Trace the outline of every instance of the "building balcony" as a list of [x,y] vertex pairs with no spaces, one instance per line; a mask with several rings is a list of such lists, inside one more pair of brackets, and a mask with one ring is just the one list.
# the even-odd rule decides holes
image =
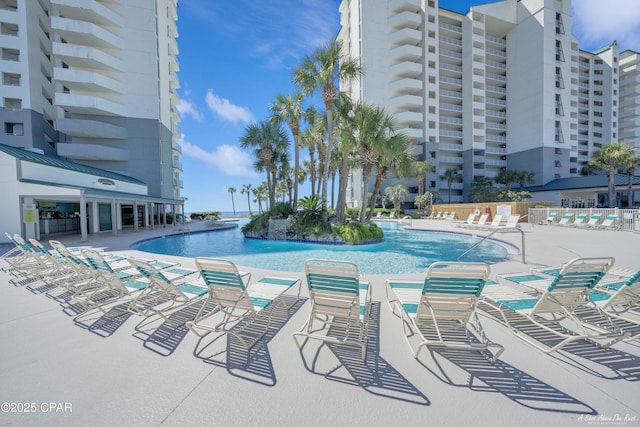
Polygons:
[[391,44],[398,45],[414,45],[419,44],[422,40],[422,35],[421,31],[416,30],[408,28],[404,28],[393,32],[389,35],[389,40]]
[[103,98],[95,96],[77,94],[55,93],[55,105],[73,113],[79,114],[117,116],[126,116],[126,108],[122,104]]
[[397,47],[393,48],[390,52],[390,56],[393,61],[397,62],[412,61],[416,61],[422,57],[422,48],[417,46],[404,45]]
[[95,161],[128,161],[129,157],[128,150],[111,147],[95,144],[67,143],[59,143],[55,145],[59,156],[74,160]]
[[462,27],[450,24],[444,22],[440,22],[438,27],[442,30],[445,30],[450,31],[456,33],[462,33]]
[[440,161],[440,165],[444,163],[450,165],[461,165],[462,163],[462,157],[441,156],[438,156],[438,160]]
[[389,11],[392,13],[400,13],[406,11],[414,13],[421,11],[421,0],[389,0]]
[[421,96],[411,95],[403,95],[392,98],[389,103],[389,106],[396,109],[406,110],[409,109],[415,109],[419,108],[423,106],[423,99]]
[[408,61],[392,65],[390,68],[390,72],[392,76],[396,77],[415,78],[420,76],[423,71],[422,64],[413,62],[408,62]]
[[182,154],[182,149],[180,144],[176,142],[172,142],[172,150],[177,153]]
[[418,139],[422,140],[423,138],[423,130],[422,128],[410,127],[407,127],[399,129],[399,132],[404,134],[413,139]]
[[128,135],[127,129],[122,127],[94,120],[90,120],[66,118],[56,120],[56,130],[71,136],[77,137],[88,138],[113,139],[126,139]]
[[444,129],[440,129],[439,134],[440,138],[447,138],[445,137],[454,138],[461,138],[463,137],[463,133],[462,131],[448,130]]
[[184,188],[183,181],[183,180],[175,178],[173,180],[173,184],[174,186],[182,189]]
[[395,114],[395,118],[400,126],[404,124],[423,124],[423,114],[419,112],[407,111],[402,111],[404,112],[399,112]]
[[56,16],[52,16],[51,21],[52,31],[54,31],[62,37],[69,43],[73,44],[106,48],[117,49],[122,49],[124,46],[124,41],[112,33],[97,25],[90,22],[85,22]]
[[54,68],[54,80],[64,83],[65,86],[72,90],[95,92],[107,92],[120,94],[124,92],[124,86],[119,82],[111,78],[96,72],[81,70],[58,68]]
[[388,24],[393,28],[399,29],[400,28],[419,28],[422,23],[421,15],[412,11],[404,11],[393,16],[388,20]]
[[422,81],[417,79],[407,78],[397,80],[390,83],[389,88],[393,94],[412,94],[419,93],[423,89]]
[[56,7],[64,17],[71,19],[90,22],[100,25],[104,25],[121,26],[123,18],[118,14],[101,3],[95,0],[51,0],[51,4],[56,6]]
[[172,165],[174,169],[181,171],[183,170],[182,164],[178,159],[174,158],[172,162]]
[[52,45],[53,55],[59,58],[72,67],[98,69],[106,69],[114,71],[118,71],[124,69],[124,64],[121,60],[94,47],[54,42]]

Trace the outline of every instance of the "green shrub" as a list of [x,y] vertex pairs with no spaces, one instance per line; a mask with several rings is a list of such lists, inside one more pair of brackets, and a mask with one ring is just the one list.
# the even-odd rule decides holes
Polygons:
[[376,225],[370,222],[366,223],[352,222],[334,227],[334,233],[340,236],[346,242],[355,244],[359,244],[370,241],[381,241],[384,236],[382,229]]
[[207,217],[215,217],[219,218],[221,214],[219,211],[207,211],[203,212],[197,212],[191,213],[190,218],[193,220],[202,220],[206,218]]

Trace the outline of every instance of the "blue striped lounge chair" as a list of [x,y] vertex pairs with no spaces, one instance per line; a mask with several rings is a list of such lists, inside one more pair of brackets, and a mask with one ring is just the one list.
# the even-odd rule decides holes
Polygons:
[[184,320],[176,322],[172,314],[198,301],[208,293],[208,289],[202,280],[198,282],[190,278],[197,272],[193,269],[190,274],[171,272],[173,270],[161,271],[147,261],[131,258],[130,263],[149,281],[149,285],[130,302],[128,309],[131,313],[148,317],[159,315],[170,327],[177,328],[185,324]]
[[[201,277],[208,289],[208,294],[200,310],[192,321],[186,322],[186,326],[195,334],[201,338],[213,332],[224,333],[229,333],[238,338],[245,348],[250,349],[268,332],[274,310],[280,307],[284,307],[288,310],[296,303],[290,303],[278,298],[291,289],[297,287],[298,291],[296,302],[299,298],[301,279],[273,276],[267,276],[251,283],[251,273],[240,273],[233,262],[224,259],[197,257],[196,264]],[[248,327],[256,323],[255,319],[261,312],[268,317],[263,329],[256,325],[251,328],[251,334],[242,334]],[[221,315],[221,320],[216,322]],[[247,338],[253,338],[251,342]],[[254,332],[259,329],[258,333]]]
[[600,214],[593,214],[589,217],[589,221],[588,221],[585,226],[588,227],[596,227],[600,221],[602,217],[602,215]]
[[573,213],[567,213],[563,215],[557,225],[570,225],[571,223],[570,221],[573,219],[574,215]]
[[[71,298],[71,303],[78,304],[88,310],[92,310],[96,309],[102,312],[106,317],[114,317],[109,311],[109,307],[123,302],[128,298],[133,298],[137,292],[144,290],[149,285],[149,281],[145,279],[133,268],[126,270],[114,270],[112,267],[99,252],[88,249],[81,249],[82,258],[86,261],[88,271],[94,273],[94,279],[97,285],[77,291]],[[127,312],[126,310],[115,310],[115,317],[121,316]]]
[[[631,336],[623,341],[632,341],[640,337],[640,319],[637,314],[630,313],[640,308],[640,270],[631,270],[615,267],[610,269],[600,281],[596,285],[590,293],[590,299],[610,316],[618,320],[618,326],[626,332],[630,332]],[[536,273],[553,277],[559,274],[561,267],[548,267],[531,270]]]
[[429,267],[424,281],[386,280],[387,299],[393,312],[401,319],[408,344],[415,358],[419,358],[420,352],[424,347],[461,349],[478,351],[491,363],[498,359],[504,349],[502,345],[492,342],[486,337],[476,311],[476,307],[489,275],[490,267],[484,263],[448,262],[436,262]]
[[[536,348],[546,353],[551,353],[574,341],[585,340],[602,347],[607,347],[628,337],[596,303],[597,293],[592,290],[614,263],[614,259],[610,257],[600,258],[577,258],[565,264],[555,276],[521,273],[497,275],[498,280],[503,283],[486,287],[479,307],[510,328],[514,335]],[[531,329],[531,322],[537,327]]]
[[298,333],[294,333],[294,339],[301,352],[309,339],[316,339],[324,342],[357,346],[361,351],[361,359],[366,360],[366,353],[371,306],[371,288],[370,283],[361,281],[357,266],[350,262],[336,260],[314,259],[308,259],[305,263],[305,271],[311,305],[311,310],[308,318]]
[[574,226],[581,227],[586,225],[587,221],[587,214],[585,213],[579,213],[581,214],[577,214],[575,219],[571,225]]

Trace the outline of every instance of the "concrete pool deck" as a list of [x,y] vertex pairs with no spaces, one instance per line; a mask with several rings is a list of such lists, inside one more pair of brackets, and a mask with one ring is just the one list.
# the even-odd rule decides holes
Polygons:
[[[401,324],[385,302],[384,275],[364,275],[373,285],[373,323],[366,362],[361,362],[352,350],[309,343],[301,354],[291,338],[307,319],[309,306],[304,285],[301,299],[256,348],[246,353],[225,337],[209,336],[200,340],[185,328],[174,330],[157,321],[130,316],[114,321],[89,313],[79,317],[49,297],[9,283],[10,275],[0,271],[2,367],[0,374],[0,425],[225,425],[358,425],[595,425],[640,425],[640,343],[619,343],[605,350],[584,343],[548,356],[517,339],[503,326],[483,315],[481,319],[489,338],[504,345],[506,351],[493,366],[472,352],[423,352],[419,362],[414,359],[404,339]],[[640,269],[639,233],[524,224],[527,264],[523,264],[520,255],[491,266],[493,274],[526,271],[533,267],[558,264],[576,257],[614,256],[618,267]],[[58,237],[67,245],[88,245],[124,255],[151,258],[150,254],[129,249],[134,241],[175,233],[172,227],[109,235],[91,235],[89,242],[78,242],[79,236]],[[413,220],[413,228],[465,232],[446,221]],[[521,246],[521,233],[499,233],[496,238]],[[159,255],[152,258],[178,261],[185,267],[195,268],[194,259]],[[204,228],[204,223],[196,222],[186,225],[195,232]],[[22,412],[5,412],[4,402],[14,403],[13,408]],[[269,272],[242,267],[256,277]],[[486,230],[465,230],[471,234],[486,235]],[[303,277],[303,272],[280,275]],[[392,277],[421,278],[419,274]],[[36,411],[24,413],[25,404]]]

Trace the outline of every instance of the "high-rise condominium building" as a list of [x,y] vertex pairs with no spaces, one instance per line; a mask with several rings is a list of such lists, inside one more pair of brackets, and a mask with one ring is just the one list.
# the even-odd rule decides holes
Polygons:
[[[579,176],[593,154],[607,143],[621,141],[640,146],[639,56],[635,51],[620,52],[616,41],[596,52],[580,51],[578,40],[571,34],[571,0],[507,0],[475,6],[463,14],[439,7],[438,0],[343,0],[340,6],[341,28],[338,37],[349,56],[360,58],[364,71],[362,79],[342,87],[352,98],[381,105],[394,114],[402,131],[412,138],[417,156],[436,167],[426,178],[426,190],[448,193],[449,187],[441,177],[447,169],[458,169],[464,180],[452,184],[452,203],[465,201],[475,176],[493,178],[503,169],[533,172],[535,184],[540,185],[555,179]],[[351,189],[353,203],[363,199],[359,174],[354,174]]]
[[177,0],[0,0],[0,126],[0,144],[32,149],[80,163],[132,177],[147,184],[149,196],[180,201],[181,173],[177,103],[178,78],[177,45]]

